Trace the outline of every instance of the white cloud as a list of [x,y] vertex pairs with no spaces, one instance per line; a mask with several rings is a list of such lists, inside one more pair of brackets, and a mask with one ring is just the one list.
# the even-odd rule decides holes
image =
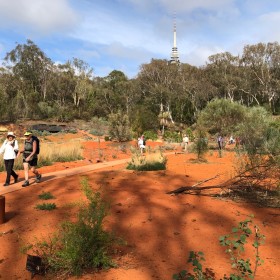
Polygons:
[[177,13],[191,12],[197,9],[202,9],[209,10],[217,12],[225,9],[226,8],[233,8],[235,5],[235,0],[179,0],[126,0],[119,0],[120,3],[129,3],[134,6],[140,8],[148,10],[159,5],[163,8],[170,13],[176,12]]
[[214,54],[225,52],[226,51],[217,46],[193,46],[192,50],[184,52],[185,53],[187,54],[181,56],[181,62],[190,64],[196,66],[200,66],[205,65],[208,60],[208,57]]
[[267,13],[260,16],[259,19],[259,23],[258,28],[260,32],[260,38],[263,40],[272,42],[276,41],[280,41],[280,32],[279,28],[280,24],[280,12],[270,12],[272,13]]
[[170,11],[176,11],[176,13],[186,12],[190,12],[195,10],[198,9],[204,9],[213,11],[217,11],[224,10],[224,8],[228,8],[233,6],[234,2],[234,0],[192,0],[185,1],[179,0],[171,0],[173,1],[167,0],[159,0],[158,2],[164,7]]
[[0,0],[0,24],[9,28],[16,28],[18,32],[18,30],[24,31],[24,33],[29,31],[47,34],[53,32],[66,30],[74,26],[75,23],[77,22],[78,16],[75,12],[70,6],[67,0],[5,0]]

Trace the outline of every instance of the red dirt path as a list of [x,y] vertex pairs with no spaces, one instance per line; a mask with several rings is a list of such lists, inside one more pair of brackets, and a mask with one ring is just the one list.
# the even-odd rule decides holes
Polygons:
[[[238,222],[245,219],[246,215],[254,214],[256,223],[266,237],[266,244],[260,248],[261,257],[264,261],[264,265],[258,268],[256,279],[263,280],[279,279],[280,271],[280,238],[279,234],[280,216],[279,209],[260,208],[248,203],[240,203],[203,196],[187,195],[170,196],[165,192],[184,186],[189,186],[218,174],[221,176],[203,185],[214,185],[226,181],[233,174],[234,152],[227,152],[222,159],[215,153],[207,158],[209,163],[199,164],[192,163],[191,159],[195,158],[195,154],[174,154],[168,155],[167,171],[147,172],[137,172],[125,170],[125,164],[107,167],[102,169],[58,179],[48,182],[47,180],[24,189],[6,194],[6,223],[0,225],[0,279],[30,279],[30,273],[25,270],[26,256],[20,253],[20,247],[29,242],[53,232],[58,226],[61,221],[74,217],[77,209],[71,203],[76,202],[83,199],[80,183],[81,176],[87,176],[93,189],[101,189],[111,206],[110,214],[106,221],[106,227],[114,232],[125,240],[128,246],[123,248],[116,259],[120,267],[92,274],[86,274],[78,279],[113,280],[147,280],[154,279],[167,280],[172,279],[172,275],[186,267],[186,261],[190,250],[203,251],[206,259],[205,266],[213,269],[218,279],[230,271],[230,262],[222,247],[218,243],[219,236],[229,233]],[[108,161],[129,157],[129,152],[123,152],[105,143],[87,142],[85,146],[85,160],[72,163],[58,163],[53,166],[40,168],[45,177],[48,172],[63,170],[78,166],[86,165],[96,161],[97,149],[103,149],[103,156]],[[52,193],[55,197],[53,201],[58,207],[55,211],[45,212],[34,209],[35,205],[43,202],[37,198],[43,191]],[[33,279],[46,279],[36,275]],[[0,176],[3,183],[4,172]],[[253,255],[248,256],[253,260]],[[77,279],[73,277],[67,279]]]

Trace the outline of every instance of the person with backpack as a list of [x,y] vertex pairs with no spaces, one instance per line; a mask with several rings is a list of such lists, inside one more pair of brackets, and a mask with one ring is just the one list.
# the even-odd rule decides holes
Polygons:
[[25,187],[29,186],[29,167],[30,165],[30,169],[35,175],[35,182],[40,182],[42,176],[38,171],[36,168],[38,161],[38,155],[40,151],[40,144],[39,139],[35,136],[33,136],[31,131],[26,131],[24,134],[25,138],[24,145],[24,149],[19,152],[18,157],[22,152],[23,156],[23,163],[24,169],[25,181],[21,187]]
[[16,137],[13,132],[9,132],[8,131],[7,138],[2,145],[0,149],[0,154],[4,153],[3,154],[3,156],[6,172],[7,172],[6,179],[4,186],[9,186],[11,176],[14,177],[14,183],[17,183],[18,179],[19,176],[17,175],[13,169],[14,165],[14,160],[15,160],[18,149],[18,141],[15,139]]

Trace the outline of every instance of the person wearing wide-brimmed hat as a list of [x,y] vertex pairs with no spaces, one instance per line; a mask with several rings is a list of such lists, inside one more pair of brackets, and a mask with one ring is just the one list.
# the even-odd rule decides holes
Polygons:
[[36,177],[35,180],[36,182],[40,182],[42,176],[38,171],[36,168],[38,161],[37,146],[38,144],[35,136],[33,136],[31,131],[27,131],[24,133],[25,139],[24,146],[23,150],[19,151],[18,157],[22,152],[23,156],[23,163],[24,169],[25,181],[22,185],[22,187],[26,187],[29,186],[29,167],[30,165],[30,169]]
[[13,176],[14,180],[15,184],[18,180],[18,176],[13,169],[14,165],[14,161],[17,155],[16,155],[18,151],[18,142],[14,133],[12,132],[8,132],[7,137],[7,138],[2,145],[0,149],[0,154],[4,153],[3,154],[4,162],[7,173],[6,180],[4,186],[9,186],[10,182],[10,177]]

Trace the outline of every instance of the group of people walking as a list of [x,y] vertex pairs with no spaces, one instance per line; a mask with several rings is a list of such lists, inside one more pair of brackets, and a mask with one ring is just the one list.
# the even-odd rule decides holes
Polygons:
[[29,186],[29,166],[35,177],[35,181],[40,182],[42,176],[36,168],[38,163],[38,154],[39,142],[37,141],[35,136],[33,136],[31,131],[26,131],[24,134],[25,139],[23,148],[20,151],[16,135],[12,132],[8,132],[6,140],[3,143],[0,149],[0,154],[3,154],[4,163],[7,174],[6,175],[6,180],[4,184],[5,187],[10,185],[12,176],[14,179],[14,183],[18,182],[19,175],[14,171],[14,165],[15,159],[19,157],[22,153],[25,182],[22,185],[23,188]]

